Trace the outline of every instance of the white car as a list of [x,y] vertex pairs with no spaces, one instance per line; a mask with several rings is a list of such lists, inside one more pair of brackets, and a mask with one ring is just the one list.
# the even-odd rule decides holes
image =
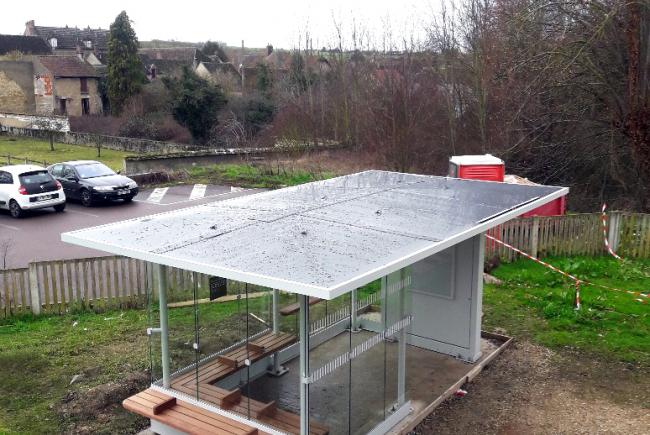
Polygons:
[[0,167],[0,209],[8,209],[12,217],[19,218],[24,215],[24,211],[52,207],[57,212],[61,212],[65,209],[66,198],[61,184],[52,177],[45,168],[34,165],[13,165]]

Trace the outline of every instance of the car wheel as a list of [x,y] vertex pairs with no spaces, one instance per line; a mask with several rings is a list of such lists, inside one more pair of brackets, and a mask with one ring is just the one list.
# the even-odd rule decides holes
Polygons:
[[24,215],[24,211],[23,210],[20,206],[15,200],[11,200],[9,207],[10,213],[13,218],[20,218]]
[[59,213],[64,211],[66,206],[66,203],[61,203],[63,204],[56,205],[53,207],[56,212]]
[[93,204],[92,197],[90,191],[86,189],[85,189],[81,191],[81,202],[83,206],[87,207],[91,207]]
[[133,201],[133,196],[130,196],[123,198],[125,203],[129,203]]

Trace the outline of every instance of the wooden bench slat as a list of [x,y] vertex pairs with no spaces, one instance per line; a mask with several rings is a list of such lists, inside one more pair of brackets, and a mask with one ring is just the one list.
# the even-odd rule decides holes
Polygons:
[[[291,315],[296,313],[300,311],[300,306],[299,302],[296,302],[281,308],[280,311],[279,309],[281,315],[286,316]],[[310,297],[308,302],[309,306],[313,305],[322,301],[323,301],[323,299],[315,297]]]

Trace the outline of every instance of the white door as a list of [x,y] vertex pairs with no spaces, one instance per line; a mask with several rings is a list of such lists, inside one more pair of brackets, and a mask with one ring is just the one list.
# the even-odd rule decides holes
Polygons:
[[477,236],[420,261],[412,266],[411,299],[411,307],[413,318],[409,338],[410,344],[472,361],[478,358],[480,343],[480,312],[482,292],[482,271],[482,251],[479,244],[482,239]]
[[10,193],[13,188],[13,180],[12,175],[8,172],[4,171],[0,171],[0,208],[8,208],[8,204]]

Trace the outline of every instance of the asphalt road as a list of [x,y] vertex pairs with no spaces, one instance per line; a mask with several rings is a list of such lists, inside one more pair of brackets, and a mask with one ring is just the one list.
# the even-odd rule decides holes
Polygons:
[[180,185],[167,188],[149,189],[141,191],[131,203],[116,202],[98,205],[87,208],[78,203],[69,201],[63,213],[55,213],[52,208],[29,212],[23,219],[13,219],[6,210],[0,210],[0,269],[2,265],[4,246],[9,241],[7,252],[7,268],[26,267],[30,261],[54,260],[80,258],[106,255],[106,253],[65,243],[60,240],[60,233],[69,231],[192,206],[255,193],[259,191],[255,189],[245,190],[228,186]]

